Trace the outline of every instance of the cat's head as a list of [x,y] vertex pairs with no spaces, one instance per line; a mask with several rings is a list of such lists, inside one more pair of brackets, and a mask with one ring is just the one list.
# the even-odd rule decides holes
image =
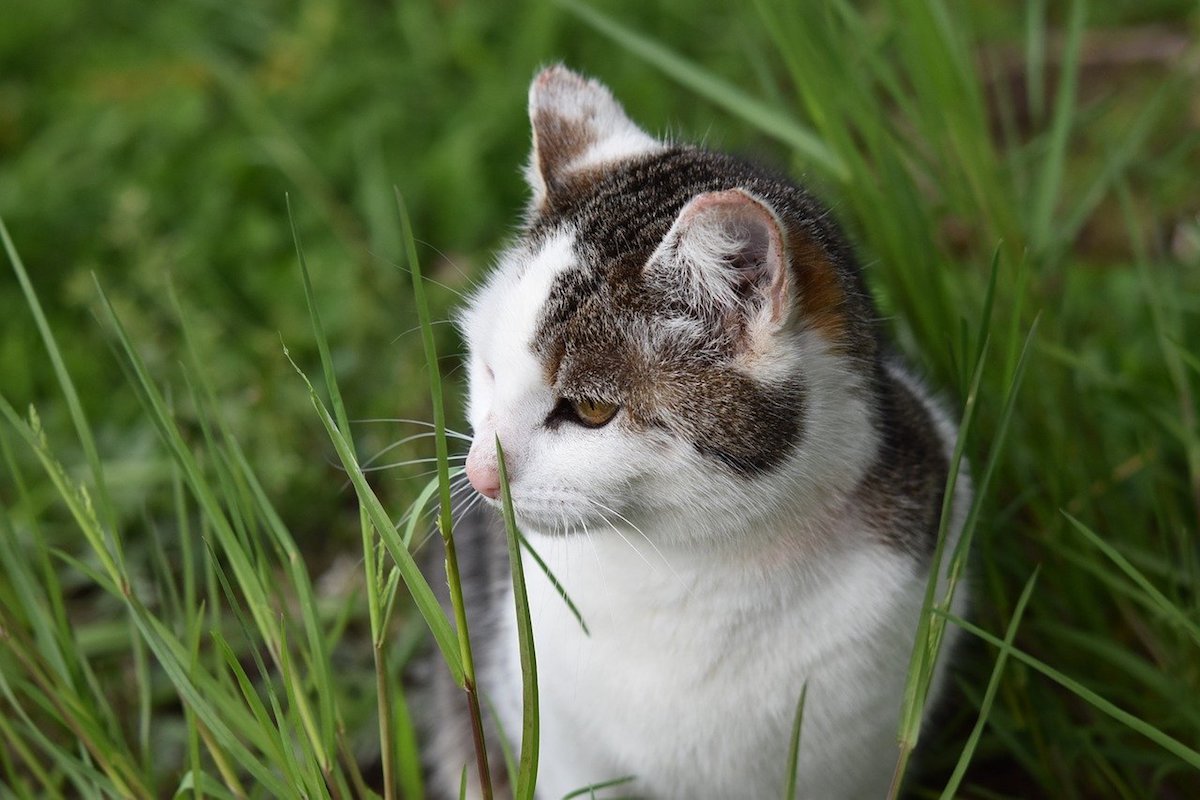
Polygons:
[[767,515],[832,502],[854,488],[878,442],[870,420],[877,357],[872,306],[851,256],[824,208],[794,184],[727,156],[656,140],[633,124],[606,88],[557,65],[536,76],[528,97],[534,144],[527,172],[532,198],[523,232],[459,317],[469,352],[469,418],[475,437],[467,462],[467,476],[478,491],[493,499],[499,492],[494,439],[501,439],[519,523],[532,530],[568,532],[583,523],[594,531],[601,520],[652,527],[666,537],[686,538],[733,520],[751,524]]

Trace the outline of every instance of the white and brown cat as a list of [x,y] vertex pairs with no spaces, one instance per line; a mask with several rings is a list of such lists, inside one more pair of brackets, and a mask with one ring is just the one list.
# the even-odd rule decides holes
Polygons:
[[[460,316],[469,352],[469,418],[475,437],[466,465],[469,481],[490,502],[457,524],[481,689],[495,712],[489,719],[517,747],[521,728],[521,675],[505,545],[494,518],[499,485],[494,440],[503,443],[518,525],[573,599],[591,630],[587,635],[538,566],[526,565],[538,664],[541,742],[537,797],[554,799],[586,785],[634,775],[612,793],[657,798],[777,798],[785,785],[790,730],[801,688],[808,685],[797,780],[800,798],[882,798],[893,770],[901,695],[935,541],[955,429],[888,347],[860,268],[827,210],[795,183],[726,155],[657,140],[632,123],[605,87],[556,65],[537,75],[528,95],[534,145],[527,173],[532,195],[522,232]],[[446,678],[432,717],[434,783],[448,796],[457,796],[463,766],[475,762],[462,695]],[[958,517],[970,500],[966,480],[959,481],[954,504]]]

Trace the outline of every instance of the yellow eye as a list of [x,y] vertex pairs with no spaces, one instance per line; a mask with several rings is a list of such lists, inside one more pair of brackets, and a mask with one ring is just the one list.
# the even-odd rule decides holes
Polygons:
[[616,403],[599,402],[586,399],[571,400],[572,409],[583,424],[590,427],[600,427],[609,422],[615,415],[619,408]]

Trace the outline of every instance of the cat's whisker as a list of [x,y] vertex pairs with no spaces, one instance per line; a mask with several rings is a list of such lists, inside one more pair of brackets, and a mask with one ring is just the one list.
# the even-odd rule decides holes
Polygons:
[[[381,471],[401,467],[427,463],[436,463],[440,460],[436,457],[428,457],[424,458],[407,460],[369,467],[364,467],[360,468],[363,473],[368,473]],[[447,458],[451,463],[455,462],[464,461],[468,457],[464,454],[462,455],[452,455]]]
[[666,566],[674,572],[673,567],[657,545],[643,530],[618,511],[593,498],[589,498],[590,502],[594,505],[614,515],[642,537],[662,560]]
[[[411,269],[395,262],[379,253],[368,248],[368,253],[374,258],[400,271],[407,273],[411,275]],[[462,292],[453,287],[436,280],[422,273],[421,277],[424,282],[434,284],[451,292],[464,301],[468,300],[467,296]]]
[[[388,464],[373,466],[368,466],[384,452],[382,452],[362,463],[358,468],[362,473],[366,474],[404,466],[437,462],[437,458],[433,457],[396,462]],[[465,461],[466,454],[451,454],[448,458],[453,468],[459,466],[453,462]],[[344,473],[348,472],[344,465],[326,459],[329,466]],[[439,470],[431,469],[417,474],[411,477],[417,479],[435,474]],[[338,490],[342,493],[353,484],[352,479],[346,479]]]
[[[476,289],[480,288],[479,283],[468,274],[458,263],[442,250],[432,243],[421,239],[414,239],[415,243],[433,250],[441,259],[443,263],[447,264],[455,270],[469,285],[471,289]],[[461,292],[459,296],[463,296]]]
[[[470,487],[465,475],[460,475],[452,479],[450,484],[451,510],[452,514],[460,514],[465,512],[466,507],[455,506],[467,497],[466,490]],[[421,509],[421,517],[432,517],[440,511],[440,504],[439,495],[436,493],[429,498]],[[404,519],[411,517],[411,511]]]
[[368,467],[377,461],[383,456],[400,446],[407,443],[424,438],[436,437],[436,432],[430,431],[411,435],[396,441],[388,445],[378,452],[361,463],[362,468]]
[[[401,333],[391,340],[389,344],[394,344],[404,337],[420,330],[422,326],[417,325]],[[454,321],[450,319],[446,319],[442,320],[434,320],[429,323],[431,326],[436,325],[453,324]]]
[[[414,513],[420,513],[421,517],[427,517],[437,512],[440,508],[436,494],[428,499],[424,505],[419,508],[411,507],[394,523],[397,528],[406,524],[412,517]],[[451,479],[452,511],[455,493],[461,491],[468,482],[465,475],[460,475]],[[435,469],[424,474],[432,474]]]
[[[612,521],[607,518],[602,511],[597,511],[597,516],[625,542],[633,552],[635,552],[643,561],[649,567],[657,572],[659,568],[647,558],[645,554],[626,537]],[[594,502],[589,499],[589,502]]]
[[587,525],[581,513],[580,516],[580,527],[592,553],[600,580],[601,590],[604,596],[604,602],[602,607],[608,610],[610,623],[613,619],[612,610],[611,593],[604,568],[603,561],[596,546],[593,532]]
[[[350,420],[351,424],[387,423],[404,424],[410,424],[432,428],[436,428],[435,424],[427,421],[408,418],[362,418]],[[446,427],[445,431],[448,436],[465,440],[471,441],[472,437],[459,431]]]
[[[470,492],[474,490],[468,481],[457,486],[451,488],[451,496],[452,510],[456,510],[454,504],[471,497]],[[483,496],[476,493],[476,496],[481,498]]]

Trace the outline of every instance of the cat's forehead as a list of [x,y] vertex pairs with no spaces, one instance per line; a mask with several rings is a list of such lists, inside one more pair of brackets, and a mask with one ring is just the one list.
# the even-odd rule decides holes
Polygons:
[[563,180],[547,198],[530,224],[528,234],[536,239],[567,225],[574,231],[582,258],[592,266],[609,271],[639,271],[662,240],[678,213],[689,201],[701,193],[749,184],[751,176],[745,166],[727,157],[690,147],[676,147],[601,167],[581,171]]
[[494,369],[503,366],[505,373],[514,373],[518,383],[534,383],[542,380],[543,369],[538,365],[533,346],[537,333],[538,321],[560,275],[576,267],[579,261],[575,254],[575,234],[570,225],[564,225],[540,237],[519,242],[502,256],[498,267],[459,318],[458,322],[474,354]]

